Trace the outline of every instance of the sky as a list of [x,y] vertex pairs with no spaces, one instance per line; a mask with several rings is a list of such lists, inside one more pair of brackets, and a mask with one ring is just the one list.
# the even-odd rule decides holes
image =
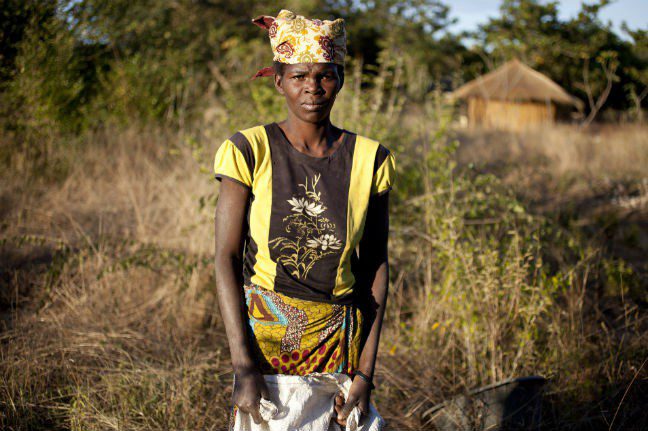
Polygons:
[[[600,10],[600,16],[603,22],[611,21],[615,32],[625,39],[629,38],[620,29],[621,23],[625,20],[631,29],[648,29],[648,0],[616,0],[615,2]],[[486,22],[489,17],[497,16],[501,0],[453,0],[446,3],[450,6],[450,15],[458,19],[458,23],[449,29],[453,32],[468,30],[475,30],[478,24]],[[582,0],[560,0],[559,5],[559,16],[563,19],[576,16],[580,8]]]

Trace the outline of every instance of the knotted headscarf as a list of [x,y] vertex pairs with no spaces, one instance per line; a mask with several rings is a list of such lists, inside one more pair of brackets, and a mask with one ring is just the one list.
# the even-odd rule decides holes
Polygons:
[[[259,16],[251,21],[260,27],[268,30],[270,40],[274,56],[273,61],[289,64],[306,63],[333,63],[343,65],[346,53],[346,36],[343,18],[339,18],[333,21],[315,19],[311,20],[287,10],[281,10],[276,18],[269,16]],[[253,78],[274,75],[274,68],[266,67],[257,72]]]

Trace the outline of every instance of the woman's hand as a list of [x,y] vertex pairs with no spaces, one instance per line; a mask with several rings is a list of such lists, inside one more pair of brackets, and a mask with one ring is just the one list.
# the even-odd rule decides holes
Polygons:
[[250,414],[256,424],[260,424],[263,420],[260,413],[260,398],[270,399],[270,395],[265,380],[260,372],[254,370],[235,374],[235,383],[232,398],[232,403],[237,406],[240,411]]
[[368,414],[369,410],[370,395],[372,389],[370,383],[359,377],[354,377],[346,402],[345,402],[342,392],[336,395],[334,408],[337,415],[335,419],[338,424],[342,426],[346,426],[346,419],[354,407],[358,405],[362,417]]

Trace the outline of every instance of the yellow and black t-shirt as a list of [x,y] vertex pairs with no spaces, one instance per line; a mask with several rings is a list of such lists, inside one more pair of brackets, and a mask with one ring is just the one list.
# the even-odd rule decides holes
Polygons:
[[313,157],[300,152],[292,146],[276,123],[240,131],[224,142],[215,155],[214,172],[217,179],[230,178],[251,189],[251,199],[247,216],[248,231],[246,240],[244,260],[244,281],[297,298],[340,304],[351,304],[354,282],[353,265],[357,260],[356,247],[362,237],[370,196],[386,193],[391,189],[395,175],[395,161],[392,153],[376,141],[345,131],[340,145],[333,154],[323,157]]

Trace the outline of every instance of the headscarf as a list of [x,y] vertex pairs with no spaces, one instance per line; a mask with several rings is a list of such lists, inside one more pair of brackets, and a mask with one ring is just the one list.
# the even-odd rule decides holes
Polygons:
[[[306,63],[333,63],[343,65],[346,53],[346,37],[344,21],[341,17],[333,21],[315,19],[311,20],[285,9],[280,11],[276,18],[271,16],[259,16],[251,21],[260,27],[268,30],[271,45],[274,55],[273,61],[289,64]],[[274,75],[274,68],[266,67],[257,72],[253,78],[268,76]]]

